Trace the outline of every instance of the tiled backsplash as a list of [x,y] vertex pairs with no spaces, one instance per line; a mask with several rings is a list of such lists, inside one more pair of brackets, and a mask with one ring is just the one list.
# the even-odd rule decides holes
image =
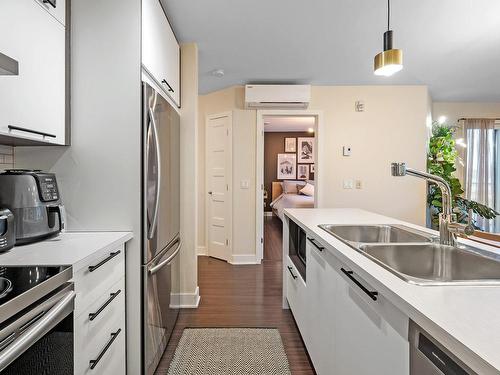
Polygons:
[[12,169],[14,166],[14,151],[13,147],[0,145],[0,171],[7,169]]

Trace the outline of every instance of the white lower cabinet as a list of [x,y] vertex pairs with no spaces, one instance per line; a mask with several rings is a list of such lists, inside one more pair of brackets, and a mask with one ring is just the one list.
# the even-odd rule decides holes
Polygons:
[[375,291],[372,286],[338,260],[319,240],[313,238],[313,243],[308,239],[306,250],[307,260],[306,283],[301,280],[289,257],[284,265],[292,267],[291,271],[299,277],[295,280],[288,269],[283,270],[287,274],[286,297],[315,369],[318,375],[409,375],[409,353],[408,330],[409,319],[380,293],[370,295],[369,291]]
[[[337,270],[335,317],[335,374],[342,375],[362,374],[399,375],[409,374],[409,356],[408,325],[409,319],[385,299],[383,295],[378,294],[376,302],[373,300],[352,281]],[[372,287],[354,273],[350,275],[371,292]]]
[[304,339],[312,362],[318,375],[331,374],[335,364],[335,358],[333,354],[335,350],[334,336],[335,308],[335,275],[332,271],[330,266],[316,248],[308,241],[306,250],[307,252],[307,315],[308,335]]
[[126,373],[125,285],[124,260],[124,246],[117,249],[99,254],[89,261],[81,270],[75,272],[74,278],[75,290],[77,294],[74,315],[74,366],[76,375],[91,374],[109,374],[118,375]]
[[306,285],[292,261],[287,257],[286,271],[287,289],[287,300],[293,314],[295,320],[303,338],[307,336],[307,321],[305,300],[306,298]]

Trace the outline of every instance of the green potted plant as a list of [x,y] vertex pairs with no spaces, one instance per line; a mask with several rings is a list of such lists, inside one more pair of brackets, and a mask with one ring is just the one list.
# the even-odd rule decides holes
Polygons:
[[[435,122],[433,124],[432,135],[429,141],[429,145],[427,163],[427,169],[429,173],[440,176],[447,181],[450,186],[452,192],[453,210],[457,215],[458,221],[463,223],[467,222],[469,208],[476,214],[486,219],[493,219],[500,214],[488,206],[466,199],[462,196],[464,191],[459,180],[454,174],[456,170],[455,165],[458,155],[455,141],[453,135],[457,128]],[[438,216],[442,211],[441,190],[435,185],[430,183],[428,191],[428,204],[430,209],[432,228],[438,229]]]

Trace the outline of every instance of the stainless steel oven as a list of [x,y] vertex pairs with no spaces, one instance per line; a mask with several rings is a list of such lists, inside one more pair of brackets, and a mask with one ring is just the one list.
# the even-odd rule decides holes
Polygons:
[[42,374],[61,375],[68,375],[73,374],[74,365],[73,350],[73,315],[75,294],[72,283],[68,282],[72,275],[71,268],[51,267],[0,267],[0,348],[0,372],[4,375],[38,375]]
[[296,267],[301,276],[304,281],[306,281],[306,238],[307,240],[306,233],[298,224],[296,224],[293,220],[289,219],[289,256],[292,261]]

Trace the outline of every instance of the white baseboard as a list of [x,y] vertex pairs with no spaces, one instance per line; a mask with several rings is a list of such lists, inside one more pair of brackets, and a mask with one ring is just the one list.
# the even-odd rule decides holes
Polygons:
[[261,262],[256,260],[256,256],[253,254],[250,254],[246,255],[232,255],[232,258],[229,263],[235,265],[242,265],[261,264],[259,263]]
[[180,305],[174,307],[181,308],[197,308],[199,305],[201,297],[200,298],[199,291],[199,287],[197,286],[195,291],[193,292],[195,293],[178,293]]
[[264,214],[265,217],[271,217],[273,216],[273,212],[271,211],[265,211]]
[[197,246],[197,255],[200,256],[204,256],[208,255],[207,250],[208,249],[204,246]]

